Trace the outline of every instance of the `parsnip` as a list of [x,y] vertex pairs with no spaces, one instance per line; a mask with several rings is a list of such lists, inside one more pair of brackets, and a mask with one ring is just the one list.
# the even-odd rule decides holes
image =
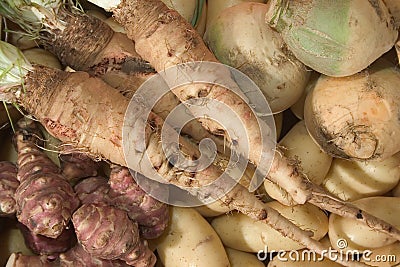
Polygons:
[[[163,264],[167,267],[170,266],[176,266],[219,267],[228,267],[230,264],[227,255],[220,239],[217,234],[206,220],[196,211],[192,208],[188,208],[172,207],[171,212],[171,222],[166,232],[156,243],[157,251]],[[190,230],[188,232],[188,226],[190,226]]]
[[[357,250],[362,251],[362,250],[378,248],[388,245],[393,244],[396,240],[378,232],[369,230],[365,225],[360,224],[354,220],[346,218],[342,218],[332,214],[329,219],[329,235],[332,247],[339,250],[339,244],[344,251],[353,250]],[[378,217],[386,220],[390,222],[394,225],[400,225],[400,218],[398,215],[400,211],[400,198],[396,197],[367,197],[352,202],[360,208]],[[363,216],[363,212],[361,210],[358,216]],[[338,240],[344,240],[343,244]]]
[[[324,181],[325,177],[329,170],[333,158],[321,150],[308,133],[304,121],[300,121],[283,137],[279,143],[285,156],[295,161],[297,161],[302,170],[309,180],[318,185]],[[264,180],[264,186],[267,194],[274,199],[286,205],[291,205],[295,204],[293,200],[285,191],[275,184],[268,180]]]
[[[304,248],[304,246],[281,235],[275,230],[269,226],[247,217],[239,213],[233,213],[219,216],[213,219],[211,224],[221,239],[225,246],[242,251],[256,253],[267,248],[268,251],[275,250],[284,250],[286,251]],[[316,207],[310,204],[287,207],[275,201],[264,204],[275,209],[285,217],[292,221],[301,228],[313,233],[312,238],[318,240],[325,236],[328,230],[328,219],[325,213]]]

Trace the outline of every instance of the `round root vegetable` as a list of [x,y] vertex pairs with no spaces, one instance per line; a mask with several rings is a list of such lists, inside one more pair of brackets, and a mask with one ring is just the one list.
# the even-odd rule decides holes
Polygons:
[[399,28],[400,26],[400,2],[396,0],[383,0],[383,1],[388,9],[390,14],[392,15],[396,28]]
[[320,75],[321,74],[314,71],[310,74],[310,78],[307,85],[304,90],[302,95],[297,102],[290,107],[290,109],[292,112],[298,119],[303,120],[304,118],[304,106],[306,98],[308,94],[312,90],[316,83]]
[[57,258],[60,253],[68,250],[75,245],[76,241],[74,230],[71,226],[67,227],[57,238],[51,238],[40,235],[33,234],[24,224],[19,223],[18,227],[21,231],[24,237],[25,242],[28,248],[29,248],[35,253],[41,255],[46,255],[48,260],[53,260]]
[[[4,75],[1,82],[6,85],[2,89],[2,96],[10,101],[16,101],[43,124],[51,134],[62,141],[70,143],[99,157],[105,158],[117,164],[128,166],[123,153],[122,138],[124,116],[130,101],[102,81],[83,72],[76,72],[70,73],[38,66],[32,66],[20,56],[19,52],[13,47],[5,43],[1,43],[3,53],[0,58],[7,67],[11,61],[17,66]],[[309,237],[309,232],[302,230],[286,219],[273,209],[266,206],[253,194],[229,177],[224,176],[205,190],[200,191],[195,189],[210,184],[223,174],[221,169],[213,164],[198,172],[188,171],[183,171],[179,168],[170,164],[169,159],[176,150],[163,150],[161,142],[161,128],[171,135],[174,130],[163,124],[163,120],[151,111],[145,119],[140,116],[147,113],[137,99],[133,99],[136,109],[133,115],[138,115],[137,123],[143,126],[146,134],[145,146],[137,146],[129,153],[135,153],[131,159],[141,159],[146,153],[151,161],[150,166],[142,161],[130,162],[132,169],[151,177],[156,170],[165,182],[180,186],[204,202],[217,199],[223,204],[240,211],[252,218],[272,226],[284,235],[303,244],[317,253],[321,253],[326,248],[318,242]],[[320,193],[316,195],[319,200],[318,205],[325,207],[335,207],[335,213],[351,215],[356,214],[359,210],[352,206],[340,204],[332,197]],[[398,229],[365,213],[361,221],[368,222],[371,227],[399,238]],[[200,157],[200,152],[195,144],[183,138],[179,140],[181,152],[191,160]],[[275,173],[288,177],[284,169],[275,166]],[[342,264],[351,265],[359,265],[359,263],[343,261]],[[226,192],[226,185],[232,185],[232,191]],[[127,124],[129,130],[136,129],[131,125]],[[281,160],[280,164],[284,163],[288,166],[286,162]],[[292,173],[293,169],[288,172]]]
[[[334,213],[353,218],[357,218],[357,207],[346,204],[328,194],[321,188],[313,184],[302,174],[300,170],[277,150],[272,153],[263,151],[262,137],[261,130],[269,131],[268,127],[255,114],[252,108],[237,92],[221,86],[198,83],[177,87],[173,91],[181,101],[201,97],[207,100],[216,101],[229,107],[241,120],[246,131],[246,136],[238,135],[233,138],[227,132],[235,132],[235,129],[223,127],[216,121],[203,117],[198,119],[206,129],[212,133],[219,135],[223,134],[232,149],[243,155],[243,150],[248,151],[247,159],[258,167],[261,173],[286,190],[298,204],[309,202]],[[108,11],[112,11],[115,18],[127,31],[127,36],[135,42],[136,51],[158,71],[162,71],[179,63],[198,61],[218,62],[216,58],[207,48],[198,33],[176,12],[169,9],[160,0],[136,0],[132,1],[118,0],[111,1],[97,0],[90,0]],[[400,231],[376,218],[365,213],[362,218],[358,218],[368,224],[371,228],[392,234],[400,239]],[[225,81],[232,81],[235,88],[235,84],[231,79],[230,72],[226,69],[217,69],[214,74],[216,84],[221,79]],[[267,165],[264,161],[273,158],[272,166],[266,171]],[[264,217],[262,211],[256,218]],[[239,210],[248,212],[248,209],[242,209],[238,207]],[[271,142],[270,138],[264,138]],[[213,72],[210,68],[208,71]]]
[[69,221],[74,210],[78,207],[79,203],[72,188],[60,173],[58,168],[46,155],[39,147],[40,132],[36,127],[33,121],[23,119],[19,121],[19,128],[15,134],[15,142],[18,154],[18,171],[17,178],[21,182],[15,193],[15,199],[17,203],[17,217],[20,222],[25,225],[35,234],[40,234],[52,238],[56,238],[63,232]]
[[[388,235],[373,231],[368,230],[368,227],[352,219],[339,217],[331,213],[329,220],[329,236],[333,248],[338,249],[342,244],[337,240],[341,239],[346,240],[344,248],[340,248],[345,251],[352,250],[357,250],[362,251],[367,249],[378,248],[395,243],[395,239],[389,237]],[[400,218],[398,215],[400,211],[400,198],[396,197],[370,197],[357,200],[352,203],[361,209],[366,211],[390,222],[397,227],[400,225]],[[358,216],[363,216],[363,212],[361,210]]]
[[0,216],[10,216],[16,213],[16,209],[15,192],[19,185],[19,182],[17,178],[17,168],[13,163],[5,161],[1,161],[0,164]]
[[165,234],[155,242],[158,254],[162,263],[166,266],[186,266],[209,267],[207,266],[223,267],[230,266],[229,261],[224,248],[218,235],[207,221],[197,212],[192,208],[171,207],[171,222]]
[[244,2],[257,2],[261,3],[266,2],[263,0],[212,0],[214,1],[209,1],[207,5],[207,20],[206,29],[210,27],[214,19],[218,17],[221,12],[227,8],[231,7]]
[[74,214],[72,220],[78,240],[85,250],[95,257],[110,260],[120,259],[125,261],[127,264],[137,266],[155,266],[156,258],[152,251],[150,251],[147,245],[147,241],[140,240],[137,224],[130,220],[125,211],[105,205],[99,204],[83,204]]
[[124,267],[129,266],[124,261],[118,260],[107,260],[95,257],[90,254],[79,244],[78,244],[72,248],[64,253],[60,254],[59,259],[61,267],[80,266],[86,266],[107,267]]
[[204,38],[207,45],[219,61],[235,68],[241,71],[251,78],[264,94],[273,113],[277,113],[287,109],[291,106],[299,99],[303,92],[309,78],[309,72],[304,65],[291,54],[280,35],[265,23],[265,14],[268,9],[268,4],[245,2],[223,10],[213,23],[207,30]]
[[[298,163],[306,177],[315,184],[320,185],[323,181],[330,168],[333,158],[321,150],[317,144],[313,141],[306,128],[304,121],[299,121],[281,140],[279,144],[282,146],[282,150],[286,157],[287,157]],[[275,184],[265,179],[264,186],[267,194],[274,199],[286,205],[293,205],[295,204],[292,198],[283,190]]]
[[335,157],[356,160],[383,160],[397,153],[400,149],[400,139],[395,137],[400,134],[400,122],[397,115],[400,103],[400,92],[397,86],[400,82],[400,73],[396,68],[384,61],[379,60],[368,69],[352,76],[340,78],[321,76],[318,80],[313,90],[307,97],[305,107],[305,122],[311,135],[324,151]]
[[356,73],[364,69],[382,55],[393,47],[398,35],[394,22],[382,0],[367,1],[363,0],[343,0],[334,4],[329,0],[314,0],[305,2],[300,0],[272,0],[270,4],[270,8],[266,15],[266,22],[282,34],[283,38],[289,49],[296,57],[306,65],[319,72],[329,76],[348,76]]
[[353,201],[362,198],[373,196],[378,196],[383,195],[393,189],[398,184],[400,177],[400,153],[398,153],[393,156],[379,162],[371,161],[362,162],[356,161],[352,161],[336,158],[333,161],[330,169],[324,180],[323,185],[328,191],[345,201]]

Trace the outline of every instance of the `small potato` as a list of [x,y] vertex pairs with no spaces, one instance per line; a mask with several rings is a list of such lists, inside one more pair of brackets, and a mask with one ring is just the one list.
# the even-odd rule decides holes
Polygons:
[[[256,253],[267,248],[269,251],[274,250],[295,250],[304,248],[304,246],[286,237],[284,237],[278,232],[264,223],[256,221],[241,213],[222,215],[212,220],[211,224],[220,237],[225,246],[242,251]],[[314,205],[309,204],[287,207],[275,201],[264,204],[275,209],[283,215],[301,228],[312,231],[314,234],[313,238],[317,240],[321,239],[327,232],[328,228],[328,219],[325,213]]]
[[[329,170],[333,158],[321,150],[308,133],[304,121],[299,121],[282,139],[279,144],[284,147],[282,150],[287,157],[296,159],[298,160],[303,171],[310,181],[316,184],[321,184]],[[286,205],[294,205],[292,198],[283,190],[273,183],[268,180],[265,180],[264,185],[266,192],[273,198]]]
[[39,48],[33,48],[25,50],[22,51],[24,55],[28,60],[31,63],[42,65],[57,69],[62,69],[62,66],[57,57],[51,53],[43,49]]
[[241,267],[245,266],[258,267],[264,267],[264,264],[258,259],[256,255],[250,253],[237,250],[230,248],[226,248],[226,250],[231,266],[232,267]]
[[327,191],[346,201],[352,201],[371,196],[380,196],[390,191],[398,184],[400,177],[400,153],[398,153],[382,161],[370,161],[366,162],[345,160],[343,159],[335,158],[327,175],[323,184]]
[[[331,213],[329,220],[329,235],[333,248],[338,249],[342,249],[346,251],[351,250],[362,250],[378,248],[394,243],[396,240],[383,233],[377,231],[373,231],[366,225],[362,222],[359,222],[354,219],[342,217]],[[364,198],[351,202],[357,207],[377,217],[386,221],[396,227],[400,227],[400,201],[400,197],[384,197],[372,197]]]
[[106,23],[116,32],[124,33],[125,34],[126,32],[123,26],[114,20],[114,18],[110,17],[111,18],[107,18],[104,22]]
[[227,255],[220,239],[209,223],[193,208],[172,207],[170,224],[163,236],[153,242],[156,244],[158,254],[165,267],[185,266],[208,267],[228,267],[230,264]]

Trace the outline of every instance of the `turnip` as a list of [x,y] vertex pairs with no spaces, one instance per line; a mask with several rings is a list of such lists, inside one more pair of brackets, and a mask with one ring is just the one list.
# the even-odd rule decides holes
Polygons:
[[398,33],[393,20],[387,8],[381,0],[368,1],[362,0],[342,0],[338,1],[326,0],[314,0],[305,2],[300,0],[271,0],[270,8],[266,15],[266,22],[282,34],[284,40],[288,47],[300,61],[317,71],[329,76],[348,76],[356,73],[364,69],[392,47],[397,39]]
[[325,151],[333,156],[347,159],[360,160],[383,160],[400,151],[400,139],[395,137],[400,134],[400,122],[398,118],[398,111],[400,103],[400,92],[397,87],[400,82],[400,73],[398,69],[384,60],[379,60],[368,69],[351,76],[339,78],[321,76],[317,82],[312,92],[308,94],[305,105],[305,121],[310,134],[321,147]]
[[280,34],[265,24],[265,14],[268,9],[268,4],[245,2],[223,10],[206,31],[205,37],[205,41],[211,50],[220,62],[231,66],[243,72],[251,78],[258,86],[265,96],[271,109],[274,113],[283,111],[291,106],[299,99],[303,92],[309,78],[309,72],[303,64],[293,56],[293,55],[287,48]]

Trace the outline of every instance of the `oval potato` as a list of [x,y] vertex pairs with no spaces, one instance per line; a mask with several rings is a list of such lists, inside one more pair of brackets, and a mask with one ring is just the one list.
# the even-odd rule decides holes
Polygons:
[[32,49],[27,49],[22,51],[24,55],[28,60],[31,63],[42,65],[57,69],[62,69],[62,66],[60,62],[56,56],[49,52],[41,48],[30,48]]
[[221,205],[218,201],[205,205],[194,208],[204,217],[213,217],[221,215],[231,211],[231,209],[227,206],[229,205]]
[[327,191],[346,201],[353,201],[362,198],[373,196],[380,196],[390,191],[398,184],[400,177],[400,153],[398,153],[382,161],[369,161],[365,162],[357,161],[352,161],[336,158],[333,161],[330,169],[323,183],[323,185]]
[[163,236],[158,239],[154,242],[156,246],[158,254],[165,267],[185,266],[208,267],[226,267],[230,265],[227,255],[220,239],[209,223],[193,208],[172,207],[170,224]]
[[399,266],[400,260],[400,242],[398,241],[394,243],[380,248],[374,249],[371,250],[371,254],[369,254],[364,257],[362,257],[360,261],[366,263],[367,265],[381,267]]
[[[256,221],[241,213],[236,213],[219,216],[213,219],[211,224],[220,237],[225,246],[242,251],[256,253],[262,250],[295,250],[304,248],[304,246],[285,237],[268,225],[258,221]],[[295,206],[291,207],[285,206],[276,201],[264,204],[275,209],[285,217],[301,228],[312,231],[314,234],[313,238],[319,240],[327,233],[328,227],[328,219],[325,213],[314,205],[308,204]]]
[[[329,235],[333,249],[339,249],[338,244],[342,246],[344,251],[353,250],[363,250],[377,248],[385,246],[394,243],[396,240],[381,232],[373,231],[366,225],[362,222],[359,222],[354,219],[342,217],[331,213],[329,220]],[[373,197],[363,198],[352,202],[355,206],[381,219],[382,219],[396,227],[400,227],[400,197],[386,197],[380,196],[378,197]]]

